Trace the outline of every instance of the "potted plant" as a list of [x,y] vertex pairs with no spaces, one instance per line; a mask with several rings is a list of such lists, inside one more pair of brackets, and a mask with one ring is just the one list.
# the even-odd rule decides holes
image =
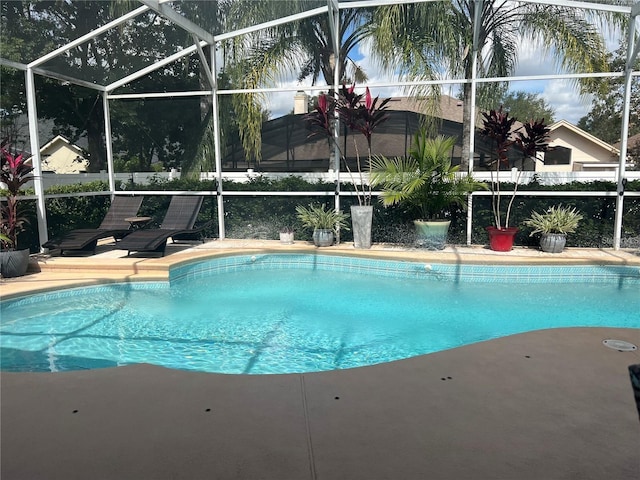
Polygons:
[[541,233],[540,245],[541,251],[552,253],[559,253],[563,251],[566,244],[566,234],[575,232],[579,222],[584,217],[574,208],[560,206],[551,206],[545,213],[532,212],[531,216],[523,224],[533,228],[530,236]]
[[487,227],[491,249],[497,251],[508,251],[512,249],[515,236],[518,231],[518,227],[510,227],[509,223],[511,210],[518,188],[521,171],[519,171],[503,217],[502,206],[502,197],[499,172],[512,169],[509,154],[512,146],[517,145],[524,159],[535,159],[538,152],[543,152],[548,149],[549,137],[549,129],[543,120],[532,120],[511,131],[517,119],[509,116],[508,112],[503,112],[502,106],[497,110],[491,110],[487,113],[483,112],[483,127],[479,133],[489,138],[495,143],[495,151],[497,158],[492,159],[491,177],[492,207],[494,225]]
[[[319,97],[315,111],[307,115],[307,120],[311,127],[315,128],[326,136],[339,155],[352,179],[359,205],[351,207],[351,216],[354,238],[354,248],[371,248],[371,235],[373,208],[371,204],[372,195],[371,172],[371,162],[372,156],[371,145],[373,132],[379,125],[388,119],[388,115],[385,111],[390,98],[385,99],[378,103],[379,97],[372,98],[368,86],[363,94],[355,94],[355,83],[350,88],[342,85],[334,99],[322,93]],[[336,138],[335,129],[336,125],[334,112],[338,112],[338,117],[345,127],[345,136],[350,132],[359,132],[365,137],[367,148],[367,160],[365,166],[361,160],[356,139],[353,139],[356,156],[357,179],[354,175],[345,156],[346,152],[342,152]],[[365,169],[368,175],[365,179]]]
[[391,160],[381,155],[374,158],[372,179],[374,185],[381,185],[383,189],[380,199],[385,207],[396,204],[404,204],[417,213],[417,219],[413,221],[416,229],[418,246],[434,249],[443,249],[446,243],[450,222],[452,206],[458,206],[465,209],[467,195],[472,191],[487,187],[485,183],[476,181],[469,175],[462,176],[458,174],[459,167],[451,164],[451,154],[456,141],[455,137],[438,136],[434,138],[428,138],[425,128],[421,128],[416,132],[408,158],[397,157]]
[[279,233],[280,241],[283,244],[293,244],[294,242],[294,235],[295,231],[293,227],[287,226],[285,226],[281,228]]
[[23,155],[15,155],[11,153],[7,142],[5,140],[0,147],[1,164],[0,173],[0,181],[5,187],[7,191],[6,200],[2,202],[0,228],[0,274],[5,278],[25,275],[29,261],[29,249],[18,250],[18,234],[25,229],[24,225],[29,222],[22,216],[19,206],[20,188],[33,179],[33,167],[26,162]]
[[313,239],[314,245],[320,247],[332,245],[339,229],[342,228],[348,231],[348,225],[347,221],[348,215],[340,211],[330,209],[326,209],[324,204],[320,205],[312,205],[308,207],[300,206],[296,207],[297,216],[304,227],[313,229]]

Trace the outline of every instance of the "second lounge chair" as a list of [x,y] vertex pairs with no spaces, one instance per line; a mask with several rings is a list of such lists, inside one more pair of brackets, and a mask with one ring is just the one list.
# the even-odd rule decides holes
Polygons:
[[119,243],[118,248],[127,251],[129,256],[132,252],[152,252],[164,255],[168,238],[175,240],[180,238],[201,239],[203,231],[211,222],[205,224],[199,227],[194,228],[203,200],[203,196],[173,196],[160,228],[154,229],[141,229],[134,232],[129,235]]

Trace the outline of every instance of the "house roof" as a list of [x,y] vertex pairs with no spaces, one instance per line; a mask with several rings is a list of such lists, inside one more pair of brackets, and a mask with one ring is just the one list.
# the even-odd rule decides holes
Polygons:
[[[640,133],[634,135],[627,138],[627,146],[630,147],[637,145],[637,144],[640,145]],[[615,142],[614,146],[619,149],[621,145],[621,142]]]
[[[306,121],[304,114],[289,114],[264,122],[262,129],[262,160],[258,168],[264,171],[269,171],[273,169],[293,168],[293,163],[298,171],[316,170],[325,170],[330,167],[329,158],[332,150],[326,138],[320,134],[314,135]],[[422,118],[429,109],[428,103],[412,97],[392,97],[387,106],[388,120],[378,126],[372,138],[372,152],[389,157],[407,155],[415,133],[419,128]],[[439,131],[440,135],[457,137],[457,142],[452,152],[453,163],[459,162],[461,155],[462,125],[463,109],[461,100],[443,94],[440,98],[439,111],[434,114],[440,118]],[[350,135],[347,141],[342,136],[340,143],[341,154],[351,163],[356,162],[359,155],[363,159],[367,154],[367,143],[361,135]],[[227,146],[227,153],[223,159],[225,169],[243,168],[247,161],[237,138]],[[490,154],[491,145],[482,138],[477,137],[475,151],[478,156]]]
[[549,126],[551,134],[552,133],[562,128],[565,128],[578,135],[583,137],[604,149],[608,150],[614,154],[619,154],[619,149],[612,145],[596,137],[576,126],[565,120],[560,120]]
[[58,135],[52,139],[40,148],[40,152],[43,153],[54,146],[58,143],[63,143],[69,148],[75,151],[78,155],[82,156],[83,152],[81,148],[73,144],[68,140],[64,137],[60,135]]
[[[326,170],[329,166],[329,157],[331,148],[326,138],[322,134],[314,135],[308,125],[303,114],[290,114],[264,122],[262,133],[262,159],[259,168],[268,171],[272,169],[292,168],[294,163],[302,172],[308,169]],[[425,111],[429,111],[429,104],[413,97],[392,97],[387,106],[388,120],[378,126],[372,138],[372,149],[375,153],[390,157],[406,155],[413,139],[413,135],[418,129]],[[442,120],[439,126],[439,134],[456,137],[458,141],[452,151],[452,158],[455,164],[460,161],[461,151],[463,106],[462,101],[444,94],[440,98],[438,117]],[[568,131],[580,137],[613,155],[619,154],[619,150],[565,120],[561,120],[549,126],[551,133],[556,132],[559,138],[566,137]],[[340,149],[342,154],[351,162],[356,161],[357,155],[366,156],[367,148],[366,142],[358,135],[348,137],[348,142],[341,137]],[[491,142],[481,135],[476,135],[474,151],[480,163],[477,168],[481,169],[485,158],[490,156],[493,148]],[[229,152],[223,160],[227,169],[231,162],[233,168],[242,168],[237,164],[247,162],[240,145],[230,145]],[[354,139],[357,144],[357,152],[354,143]],[[519,121],[516,126],[522,125]]]
[[[463,122],[463,101],[447,95],[440,95],[439,110],[436,115],[441,119],[460,123]],[[392,97],[387,105],[389,111],[406,111],[421,114],[425,114],[429,112],[430,108],[426,99],[422,100],[415,97]]]

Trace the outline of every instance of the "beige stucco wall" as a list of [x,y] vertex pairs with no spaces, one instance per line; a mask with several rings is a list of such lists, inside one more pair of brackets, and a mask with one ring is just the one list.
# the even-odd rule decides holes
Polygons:
[[560,126],[550,133],[550,145],[566,147],[571,149],[571,163],[568,165],[545,165],[540,161],[536,162],[536,171],[545,172],[563,172],[581,170],[578,164],[589,163],[587,164],[601,163],[611,164],[618,161],[618,156],[609,150],[577,133],[570,129],[563,126]]
[[[42,169],[46,171],[52,171],[59,174],[66,174],[86,172],[88,167],[88,161],[80,156],[78,151],[63,142],[57,142],[41,152],[42,160]],[[82,159],[80,162],[74,161],[78,158]]]

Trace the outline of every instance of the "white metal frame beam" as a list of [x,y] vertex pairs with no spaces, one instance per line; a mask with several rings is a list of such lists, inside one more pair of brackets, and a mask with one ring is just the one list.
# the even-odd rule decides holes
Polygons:
[[148,7],[142,6],[96,29],[74,40],[63,46],[58,48],[39,58],[29,63],[28,66],[32,68],[39,66],[55,57],[92,39],[104,33],[149,10]]
[[[212,106],[211,104],[214,133],[214,155],[215,159],[217,180],[216,185],[217,204],[219,235],[220,239],[224,239],[226,235],[224,217],[225,219],[223,190],[222,161],[220,128],[219,113],[219,104],[217,92],[217,76],[213,75]],[[217,71],[216,63],[215,48],[212,48],[210,54],[212,71]]]
[[[340,81],[340,43],[341,39],[339,38],[340,26],[339,6],[337,0],[327,0],[327,12],[332,44],[334,53],[333,72],[333,86],[334,96],[337,98]],[[337,212],[341,210],[340,199],[341,184],[340,180],[341,168],[341,155],[338,143],[340,128],[340,117],[338,112],[334,111],[333,151],[334,161],[333,168],[335,173],[334,208]],[[339,242],[340,231],[338,229],[337,236],[337,241]]]
[[[195,34],[192,34],[194,40],[194,44],[197,50],[200,60],[200,65],[211,87],[215,89],[216,82],[214,78],[214,74],[210,68],[203,49],[198,38]],[[212,45],[212,49],[215,50],[215,45],[216,44]]]
[[[479,45],[479,28],[483,4],[483,0],[476,0],[475,3],[472,44],[471,48],[472,52],[471,83],[471,107],[470,117],[475,124],[476,112],[476,96],[477,64]],[[473,211],[472,207],[473,197],[468,195],[466,239],[467,244],[471,246],[472,238],[472,215]],[[473,170],[475,147],[475,129],[472,125],[470,132],[469,145],[468,172],[472,174]]]
[[213,44],[216,43],[212,34],[174,10],[168,3],[157,1],[159,0],[138,0],[171,22],[209,44]]
[[624,200],[626,162],[628,143],[628,137],[631,96],[633,66],[637,57],[640,46],[640,39],[636,38],[636,20],[640,12],[640,3],[636,3],[629,19],[628,35],[627,40],[627,58],[624,75],[625,77],[623,101],[623,107],[621,131],[620,139],[621,138],[618,170],[616,206],[615,213],[614,236],[613,246],[615,250],[619,250],[621,245],[623,222]]
[[35,90],[35,80],[34,73],[32,68],[27,68],[25,72],[25,80],[26,94],[30,140],[30,145],[32,156],[32,165],[34,169],[34,186],[36,197],[36,215],[38,227],[38,234],[40,245],[42,245],[48,241],[48,232],[44,192],[44,185],[42,175],[42,168],[38,127],[37,118],[37,106]]
[[140,78],[169,64],[186,56],[193,54],[197,49],[195,45],[192,45],[188,47],[146,67],[131,74],[126,76],[121,79],[106,86],[105,89],[110,92],[116,89]]
[[273,27],[315,16],[320,14],[327,13],[329,7],[318,7],[318,8],[303,12],[284,17],[279,19],[266,22],[260,24],[226,33],[215,35],[214,38],[216,42],[231,39],[243,35],[256,32],[264,29]]

